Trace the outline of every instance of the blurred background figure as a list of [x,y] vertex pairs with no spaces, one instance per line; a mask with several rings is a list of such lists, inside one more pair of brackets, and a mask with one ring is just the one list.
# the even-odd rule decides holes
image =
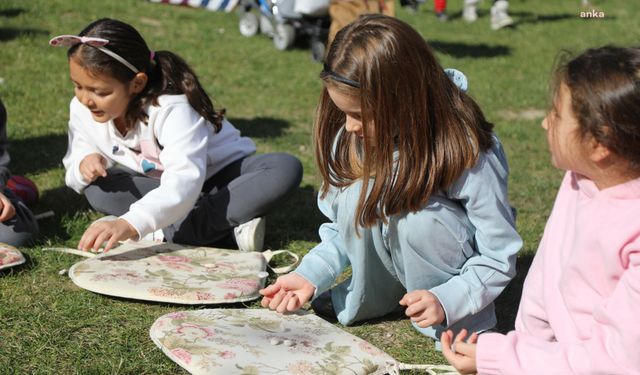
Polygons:
[[[345,26],[353,21],[362,14],[369,13],[381,13],[390,16],[395,16],[394,0],[331,0],[329,8],[329,13],[331,20],[331,24],[328,37],[327,46],[330,46],[337,32]],[[410,0],[415,2],[417,0]]]
[[[444,22],[448,21],[448,16],[446,12],[447,3],[446,0],[434,0],[434,12],[436,16],[439,21]],[[412,11],[416,12],[420,3],[425,3],[425,0],[401,0],[400,2],[401,6],[405,7]]]
[[[506,0],[494,0],[491,9],[491,29],[496,30],[513,25],[513,19],[508,14],[509,2]],[[474,22],[478,19],[477,10],[479,0],[464,0],[463,19],[468,22]]]

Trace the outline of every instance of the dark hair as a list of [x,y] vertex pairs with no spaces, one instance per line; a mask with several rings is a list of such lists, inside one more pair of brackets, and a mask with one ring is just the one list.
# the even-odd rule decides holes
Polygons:
[[567,86],[571,94],[571,104],[572,110],[579,124],[579,133],[582,138],[590,136],[611,151],[629,162],[632,169],[640,172],[640,49],[611,46],[589,49],[571,60],[566,59],[568,53],[564,52],[559,65],[556,69],[552,97],[556,97],[562,83]]
[[[362,187],[356,214],[356,224],[371,226],[391,215],[418,211],[426,205],[432,194],[446,189],[477,161],[478,154],[492,146],[492,124],[486,121],[482,112],[476,103],[450,80],[425,41],[411,26],[395,18],[377,14],[362,16],[337,34],[328,52],[325,71],[321,76],[325,84],[321,96],[314,130],[316,161],[323,183],[322,194],[326,195],[330,186],[343,187],[362,179]],[[345,116],[329,97],[327,87],[354,98],[361,103],[362,123],[365,129],[373,124],[373,138],[359,139],[343,130]],[[358,83],[359,87],[348,82]]]
[[[158,104],[158,97],[165,94],[174,95],[185,94],[190,104],[200,115],[213,124],[216,131],[220,131],[225,110],[219,111],[215,110],[211,100],[203,88],[194,72],[182,58],[169,51],[156,51],[152,60],[151,52],[143,38],[135,28],[130,25],[118,20],[104,18],[93,22],[81,31],[79,35],[106,39],[110,42],[103,47],[116,53],[138,69],[148,75],[149,79],[144,90],[133,98],[128,107],[125,116],[127,126],[131,126],[138,121],[147,122],[148,115],[143,108],[146,103]],[[80,65],[92,72],[109,74],[121,82],[128,83],[134,78],[135,73],[123,64],[107,54],[92,46],[84,44],[76,44],[69,49],[67,54],[69,58],[76,57]]]

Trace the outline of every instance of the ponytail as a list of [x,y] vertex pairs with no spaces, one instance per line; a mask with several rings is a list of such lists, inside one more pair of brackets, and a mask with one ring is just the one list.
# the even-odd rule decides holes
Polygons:
[[[146,101],[151,101],[154,105],[158,104],[157,100],[160,95],[178,95],[182,94],[186,95],[190,105],[202,116],[213,125],[216,132],[221,129],[225,111],[224,110],[216,111],[211,100],[203,88],[194,72],[182,58],[172,52],[166,51],[155,51],[149,74],[149,80],[147,86],[140,96]],[[129,110],[133,109],[131,105]]]

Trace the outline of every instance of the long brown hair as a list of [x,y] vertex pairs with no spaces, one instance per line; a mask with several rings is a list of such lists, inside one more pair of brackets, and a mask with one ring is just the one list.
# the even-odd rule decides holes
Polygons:
[[630,167],[636,172],[640,171],[640,49],[611,46],[606,46],[587,50],[573,59],[569,59],[570,53],[565,51],[561,54],[554,78],[551,97],[555,99],[562,84],[566,84],[570,91],[572,100],[571,108],[579,124],[579,135],[583,138],[590,137],[630,163]]
[[[150,103],[157,105],[159,96],[167,94],[172,95],[186,95],[190,104],[200,115],[213,124],[215,130],[220,131],[225,110],[216,111],[211,100],[203,88],[194,72],[182,58],[169,51],[159,51],[152,53],[145,41],[136,29],[130,25],[118,20],[103,18],[93,22],[83,29],[79,35],[106,39],[110,42],[103,47],[116,53],[149,77],[147,84],[143,91],[134,97],[129,104],[125,116],[127,126],[131,127],[138,121],[146,122],[149,116],[144,110],[145,104]],[[92,72],[109,74],[122,83],[128,83],[134,78],[135,73],[117,60],[96,48],[85,44],[76,44],[68,49],[68,58],[77,57],[78,64]]]
[[[477,104],[450,80],[425,41],[413,28],[398,19],[381,15],[365,15],[341,30],[336,36],[328,52],[325,71],[321,76],[325,83],[317,111],[314,131],[316,163],[323,182],[321,191],[323,198],[331,186],[344,187],[362,179],[362,186],[356,214],[356,224],[367,227],[392,215],[417,211],[424,207],[432,195],[450,186],[465,170],[475,164],[479,153],[492,146],[492,124],[488,123]],[[373,127],[373,137],[361,140],[343,130],[346,117],[329,98],[327,86],[360,100],[363,128]],[[358,87],[345,83],[344,79],[358,83]]]

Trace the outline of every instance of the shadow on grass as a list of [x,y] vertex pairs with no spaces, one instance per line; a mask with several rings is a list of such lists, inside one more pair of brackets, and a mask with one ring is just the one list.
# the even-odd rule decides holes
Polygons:
[[330,221],[317,209],[317,192],[312,186],[307,185],[298,189],[284,202],[280,208],[273,211],[268,215],[267,226],[266,244],[268,248],[277,249],[291,241],[301,241],[320,242],[318,231],[321,224]]
[[51,134],[24,139],[17,139],[10,140],[10,145],[9,152],[11,156],[11,161],[10,168],[13,173],[18,175],[35,174],[47,171],[53,168],[61,166],[63,157],[66,151],[68,139],[67,134]]
[[1,42],[12,40],[24,35],[29,36],[44,36],[49,35],[49,32],[45,30],[29,28],[20,28],[4,27],[0,27],[0,40]]
[[15,17],[25,12],[26,10],[22,8],[8,8],[10,9],[6,9],[0,10],[0,17],[4,17],[11,18]]
[[[577,7],[575,14],[571,13],[545,14],[537,14],[533,12],[523,11],[509,11],[509,15],[514,19],[514,24],[509,27],[516,27],[522,24],[529,24],[553,22],[576,18],[580,18],[580,12],[587,11],[589,10]],[[479,20],[475,22],[481,22],[482,19],[490,20],[490,12],[487,10],[477,10]],[[462,12],[460,11],[449,15],[449,20],[453,20],[462,19]],[[613,16],[608,16],[597,20],[612,19],[617,18]]]
[[66,186],[48,190],[42,192],[38,205],[32,210],[35,212],[42,212],[50,210],[54,211],[54,216],[49,218],[39,220],[40,232],[39,236],[35,239],[36,243],[45,243],[49,240],[55,243],[59,242],[63,242],[70,239],[73,233],[68,226],[71,219],[75,217],[78,213],[86,211],[91,208],[83,194],[81,196]]
[[237,129],[241,131],[242,135],[253,138],[275,138],[281,136],[286,128],[290,127],[290,124],[286,121],[279,119],[258,117],[249,119],[237,118],[230,118],[229,120]]
[[427,41],[434,50],[458,58],[470,57],[479,58],[490,58],[500,56],[506,56],[511,55],[511,48],[503,45],[489,45],[484,43],[474,44],[451,42],[446,42],[434,40]]
[[502,333],[506,333],[514,329],[514,325],[522,293],[523,284],[532,262],[534,254],[526,254],[518,257],[517,262],[517,274],[500,296],[495,300],[497,318],[498,322],[496,328],[496,330]]

